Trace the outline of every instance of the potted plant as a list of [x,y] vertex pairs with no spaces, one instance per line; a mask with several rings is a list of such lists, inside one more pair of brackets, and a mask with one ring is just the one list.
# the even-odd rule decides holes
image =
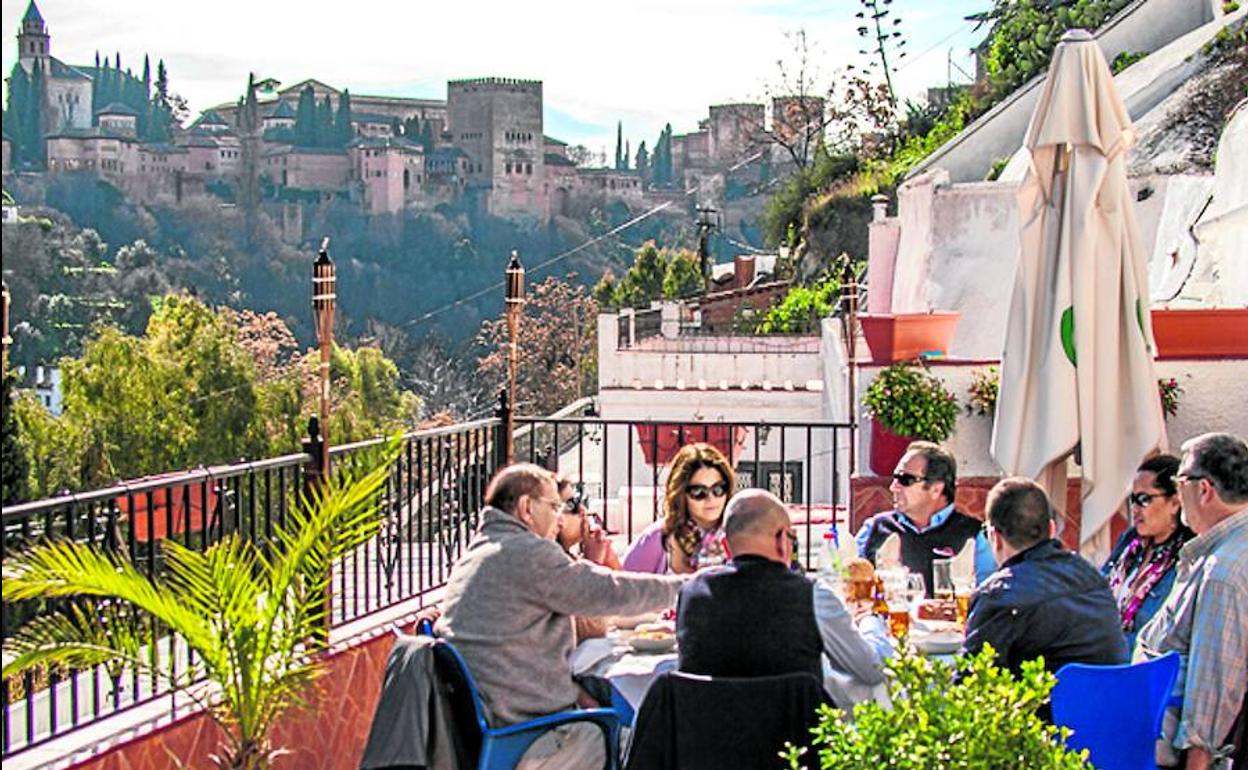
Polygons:
[[972,381],[968,388],[968,400],[966,408],[968,414],[976,414],[980,416],[992,416],[995,412],[995,407],[999,397],[1000,371],[998,366],[993,365],[972,371]]
[[[226,738],[214,762],[222,770],[264,770],[281,750],[271,745],[269,734],[279,716],[304,703],[310,684],[320,672],[319,652],[325,648],[326,600],[331,564],[375,536],[382,523],[379,493],[400,450],[396,439],[387,445],[375,467],[355,480],[331,479],[294,505],[270,542],[258,543],[233,532],[200,553],[171,540],[161,541],[166,572],[150,577],[122,553],[96,549],[71,540],[52,540],[5,556],[4,600],[57,599],[69,601],[65,612],[41,615],[25,625],[5,645],[4,677],[44,665],[84,668],[102,664],[115,675],[127,668],[162,677],[179,687],[206,676],[217,695],[205,707]],[[154,655],[148,630],[154,626],[179,635],[195,656],[190,671],[165,670],[177,656]],[[201,699],[193,687],[183,692]]]
[[956,311],[940,312],[930,311],[926,313],[859,314],[858,318],[874,363],[889,364],[921,357],[937,357],[947,355],[960,314]]
[[1085,751],[1072,751],[1062,743],[1070,730],[1050,725],[1036,715],[1057,680],[1044,669],[1042,660],[1025,662],[1019,678],[994,663],[995,652],[988,646],[975,656],[959,656],[952,665],[905,650],[885,664],[889,677],[890,708],[871,700],[855,704],[850,720],[842,710],[822,705],[811,746],[787,746],[784,754],[792,770],[832,770],[842,768],[991,768],[995,770],[1088,770]]
[[864,394],[863,401],[867,414],[872,420],[870,465],[874,472],[881,475],[891,473],[910,442],[914,440],[943,441],[951,435],[955,427],[959,408],[955,397],[939,379],[914,362],[891,365],[881,370]]

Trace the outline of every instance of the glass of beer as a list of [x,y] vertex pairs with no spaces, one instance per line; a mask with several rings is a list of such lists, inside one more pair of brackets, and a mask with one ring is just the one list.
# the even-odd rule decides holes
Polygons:
[[908,635],[910,624],[910,613],[909,606],[903,602],[899,601],[889,603],[888,622],[889,632],[894,637],[900,639]]
[[957,616],[959,624],[965,627],[969,613],[969,604],[973,590],[973,585],[971,581],[967,580],[954,580],[954,595],[957,607]]

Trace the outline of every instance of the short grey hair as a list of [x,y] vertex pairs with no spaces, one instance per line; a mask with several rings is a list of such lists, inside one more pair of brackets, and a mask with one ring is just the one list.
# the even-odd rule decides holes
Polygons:
[[782,501],[769,491],[755,488],[743,490],[733,496],[726,506],[723,518],[723,527],[725,535],[731,546],[732,540],[745,536],[763,534],[771,520],[778,514],[787,518],[787,512]]
[[1232,505],[1248,502],[1248,445],[1242,440],[1229,433],[1210,432],[1190,439],[1182,445],[1182,451],[1192,456],[1191,470],[1193,474],[1200,474],[1208,479],[1223,502]]

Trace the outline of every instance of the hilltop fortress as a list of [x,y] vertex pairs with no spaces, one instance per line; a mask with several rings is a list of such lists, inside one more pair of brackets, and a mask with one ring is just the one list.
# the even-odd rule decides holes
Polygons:
[[[27,74],[39,69],[43,85],[43,127],[47,174],[92,173],[141,200],[173,199],[210,193],[226,195],[254,176],[266,199],[291,203],[346,199],[372,215],[431,208],[443,202],[463,203],[495,216],[542,221],[573,213],[579,203],[612,198],[639,206],[680,195],[693,187],[722,192],[727,174],[758,178],[760,162],[771,158],[765,142],[764,104],[713,105],[697,131],[670,137],[671,182],[652,190],[637,171],[579,167],[569,155],[567,144],[544,134],[542,81],[492,77],[448,81],[446,100],[349,94],[313,78],[257,96],[257,126],[239,120],[244,99],[207,109],[187,128],[176,127],[167,141],[143,141],[138,130],[141,116],[125,104],[92,104],[92,83],[100,68],[68,66],[51,55],[51,33],[32,0],[17,35],[21,66]],[[296,130],[309,103],[324,114],[349,114],[350,129],[333,144],[300,142]],[[4,173],[39,171],[38,164],[15,164],[12,138],[5,130]],[[784,115],[779,99],[772,112]],[[777,123],[774,132],[789,130]]]

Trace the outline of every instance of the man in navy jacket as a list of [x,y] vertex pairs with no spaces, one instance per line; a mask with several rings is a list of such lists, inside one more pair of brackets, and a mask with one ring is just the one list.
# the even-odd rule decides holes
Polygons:
[[1002,663],[1018,674],[1022,662],[1043,656],[1047,670],[1056,671],[1065,663],[1115,664],[1127,662],[1128,652],[1114,598],[1103,575],[1081,557],[1063,548],[1054,537],[1055,526],[1050,503],[1043,489],[1028,478],[1006,478],[993,487],[987,498],[988,540],[1001,567],[972,595],[964,648],[973,654],[990,643]]

